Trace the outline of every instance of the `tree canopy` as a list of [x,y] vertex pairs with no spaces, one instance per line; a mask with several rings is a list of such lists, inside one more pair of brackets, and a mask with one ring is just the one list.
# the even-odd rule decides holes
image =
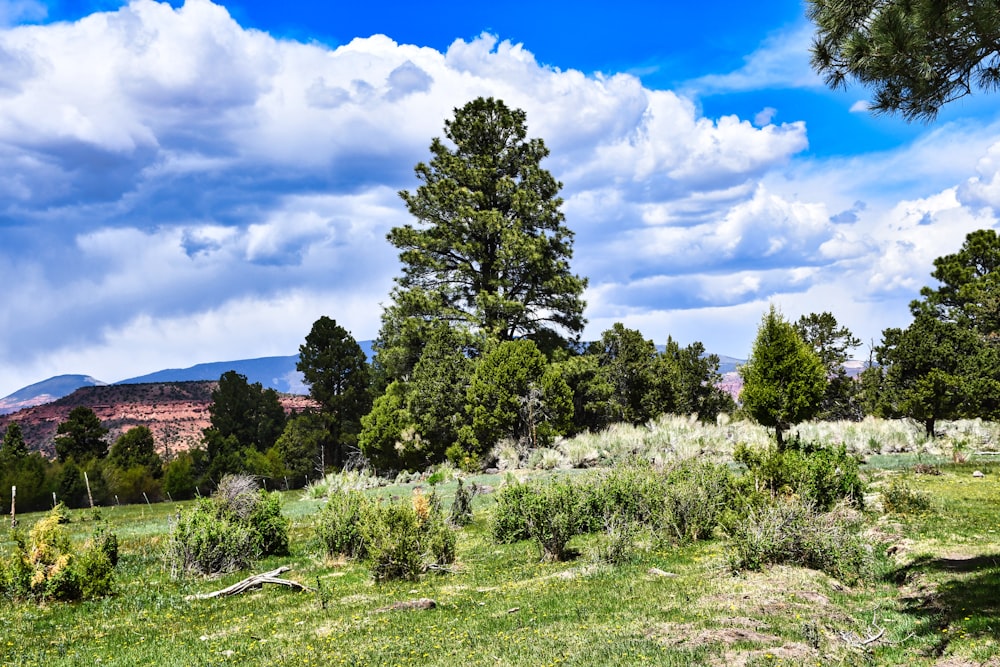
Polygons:
[[[313,325],[303,344],[299,347],[299,360],[296,366],[309,386],[310,396],[320,404],[321,413],[326,419],[330,435],[329,442],[334,446],[332,465],[341,465],[344,449],[357,445],[357,435],[361,429],[360,419],[370,410],[372,403],[369,387],[369,376],[367,360],[363,351],[351,334],[334,320],[322,315]],[[321,457],[326,464],[324,449]]]
[[858,347],[862,342],[845,326],[841,326],[832,313],[824,311],[801,316],[794,326],[800,337],[817,355],[825,368],[828,382],[817,416],[821,419],[830,420],[860,420],[862,416],[862,407],[859,397],[859,385],[847,374],[844,364],[849,360],[850,351]]
[[57,427],[57,435],[55,439],[55,447],[59,461],[66,461],[70,456],[80,463],[95,458],[104,458],[108,452],[108,444],[105,438],[108,432],[92,409],[85,406],[78,406],[71,411],[66,421],[60,423]]
[[738,370],[745,381],[740,398],[747,413],[760,424],[775,428],[778,446],[783,447],[783,432],[793,425],[811,418],[818,412],[826,384],[826,371],[820,359],[799,336],[794,327],[772,306],[761,322],[748,362]]
[[936,318],[927,312],[918,312],[911,324],[906,329],[892,328],[883,331],[883,342],[876,350],[878,362],[883,369],[884,392],[882,410],[886,416],[904,416],[924,423],[926,434],[933,437],[937,420],[995,415],[1000,391],[998,353],[992,346],[987,346],[976,332],[957,323]]
[[0,450],[0,468],[10,465],[16,464],[28,456],[28,450],[23,435],[22,428],[18,422],[12,420],[5,431]]
[[959,251],[935,259],[932,275],[940,285],[924,287],[921,291],[922,299],[910,303],[914,319],[907,328],[889,328],[884,331],[882,343],[875,349],[878,368],[867,373],[868,400],[880,415],[909,417],[922,422],[928,435],[933,436],[937,420],[970,417],[995,418],[1000,412],[1000,238],[993,229],[970,232]]
[[[446,142],[436,137],[430,145],[432,160],[417,165],[414,172],[422,184],[413,192],[399,193],[416,223],[393,228],[387,238],[399,250],[404,272],[396,280],[389,320],[399,329],[407,318],[447,322],[497,340],[542,336],[557,330],[576,336],[582,329],[586,280],[570,272],[573,233],[565,226],[558,192],[562,185],[539,164],[549,153],[541,138],[527,139],[526,114],[492,98],[479,98],[454,111],[454,118],[444,123]],[[394,327],[384,327],[380,340],[392,334]],[[381,340],[389,347],[394,341]]]
[[916,313],[921,310],[928,310],[939,319],[955,322],[971,328],[983,336],[994,339],[1000,335],[1000,259],[1000,237],[994,229],[984,229],[968,233],[961,249],[957,252],[934,259],[935,270],[931,274],[940,284],[937,288],[925,287],[920,291],[924,301],[914,301],[910,308]]
[[1000,12],[994,0],[808,0],[807,13],[817,29],[812,49],[812,65],[832,88],[843,87],[850,78],[871,88],[874,94],[869,107],[876,113],[900,113],[905,119],[934,119],[942,105],[970,94],[977,89],[993,91],[1000,85]]

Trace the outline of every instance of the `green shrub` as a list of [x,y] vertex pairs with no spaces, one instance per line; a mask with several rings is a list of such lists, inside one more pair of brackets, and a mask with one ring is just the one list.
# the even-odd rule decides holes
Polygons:
[[732,497],[732,478],[727,468],[721,465],[689,459],[681,462],[667,472],[662,514],[658,519],[659,527],[669,533],[672,539],[682,542],[695,541],[708,538],[719,524],[725,510],[730,506]]
[[515,482],[506,484],[496,493],[496,505],[490,523],[490,531],[493,541],[498,544],[510,544],[530,538],[524,506],[530,501],[535,492],[532,486],[524,483]]
[[753,449],[741,443],[734,450],[734,459],[748,468],[739,485],[744,495],[753,503],[760,503],[777,496],[797,495],[810,501],[820,510],[828,510],[840,500],[847,500],[858,507],[862,507],[865,487],[860,478],[858,460],[848,453],[843,445],[832,447],[799,442],[795,440],[782,450],[773,445],[763,449]]
[[181,516],[170,537],[167,549],[167,558],[173,574],[212,574],[247,568],[260,558],[269,555],[287,555],[289,547],[289,520],[281,515],[281,497],[277,492],[268,493],[257,489],[254,479],[247,476],[227,475],[220,483],[216,491],[210,499],[201,499],[193,510]]
[[849,584],[861,580],[873,578],[879,572],[881,550],[862,536],[860,518],[850,513],[819,512],[810,503],[789,499],[778,499],[774,502],[749,510],[746,517],[731,528],[729,562],[734,572],[745,570],[759,570],[768,565],[779,564],[794,565],[820,570]]
[[365,495],[358,491],[348,491],[332,494],[318,516],[317,534],[325,549],[326,554],[330,556],[341,554],[351,558],[363,559],[367,555],[361,529],[361,525],[365,514],[371,503]]
[[423,564],[420,543],[420,522],[413,508],[402,503],[374,504],[366,514],[361,529],[373,578],[378,582],[395,579],[416,580],[422,570]]
[[[594,500],[591,504],[590,515],[605,524],[611,517],[617,517],[625,522],[652,526],[664,512],[668,481],[665,475],[658,471],[647,461],[640,459],[634,459],[614,467],[598,480],[594,488]],[[603,529],[603,525],[596,528]]]
[[182,574],[216,574],[247,568],[262,556],[259,536],[244,523],[220,515],[212,499],[202,498],[193,510],[182,515],[171,533],[167,548],[167,558],[174,576]]
[[911,488],[906,482],[899,478],[893,478],[890,482],[888,488],[882,492],[883,507],[886,512],[900,514],[919,513],[928,511],[931,507],[930,496],[926,493],[917,491]]
[[79,583],[81,596],[86,599],[107,595],[111,593],[115,566],[108,554],[96,543],[92,548],[85,549],[73,563],[73,568],[76,572]]
[[363,513],[360,528],[361,535],[372,575],[377,582],[400,579],[407,580],[416,580],[421,572],[429,568],[442,567],[454,562],[456,541],[455,535],[446,524],[438,502],[433,497],[426,497],[418,494],[412,503],[401,502],[371,503]]
[[563,560],[571,554],[566,547],[570,539],[579,534],[592,531],[595,524],[593,511],[596,496],[592,486],[556,478],[541,483],[519,484],[510,484],[502,488],[497,497],[497,504],[491,523],[491,534],[497,543],[509,543],[532,538],[539,546],[542,558],[546,560]]
[[449,524],[456,526],[465,526],[472,522],[473,516],[472,502],[475,491],[475,484],[471,490],[465,486],[460,478],[457,481],[457,487],[453,501],[449,513]]

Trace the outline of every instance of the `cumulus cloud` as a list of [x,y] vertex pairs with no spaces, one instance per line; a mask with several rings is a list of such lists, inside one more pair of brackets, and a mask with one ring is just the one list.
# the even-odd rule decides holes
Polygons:
[[[920,286],[934,257],[960,244],[965,231],[993,223],[999,148],[983,156],[981,147],[996,142],[997,128],[944,127],[904,150],[853,160],[818,161],[800,156],[809,143],[801,120],[775,124],[773,108],[749,118],[707,118],[683,92],[646,89],[634,75],[592,75],[540,65],[527,47],[488,35],[453,42],[444,52],[376,35],[336,47],[280,39],[241,27],[223,8],[205,0],[189,0],[182,8],[136,0],[116,11],[94,14],[75,22],[0,28],[0,284],[5,285],[0,362],[5,371],[0,396],[56,373],[83,372],[107,381],[212,360],[294,353],[316,318],[329,314],[362,339],[373,338],[399,262],[384,235],[409,217],[395,192],[417,185],[412,170],[455,107],[479,95],[497,97],[527,112],[530,135],[544,138],[552,153],[545,164],[563,183],[567,224],[577,233],[573,269],[589,278],[586,337],[594,337],[618,319],[658,339],[702,340],[713,352],[744,354],[769,300],[845,312],[868,329],[892,308],[869,304],[902,303]],[[737,90],[746,85],[810,85],[791,54],[803,37],[798,28],[772,37],[738,72],[699,82],[704,88]]]

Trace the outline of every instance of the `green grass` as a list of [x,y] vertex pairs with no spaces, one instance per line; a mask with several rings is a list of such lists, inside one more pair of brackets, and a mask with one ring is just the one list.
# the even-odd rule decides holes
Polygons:
[[[292,555],[261,562],[254,572],[291,564],[287,576],[320,591],[301,593],[274,586],[232,598],[185,601],[185,595],[214,591],[247,576],[247,571],[213,579],[171,579],[161,556],[171,518],[189,502],[102,508],[100,521],[119,536],[122,554],[113,597],[73,604],[16,602],[0,604],[0,665],[211,665],[236,664],[341,665],[683,665],[701,664],[812,665],[932,665],[945,656],[963,664],[980,664],[1000,652],[1000,531],[996,511],[1000,497],[1000,462],[976,461],[966,464],[941,463],[941,476],[917,475],[902,467],[873,473],[873,491],[891,475],[902,475],[913,488],[931,494],[932,511],[918,515],[871,515],[873,527],[898,547],[897,563],[881,582],[849,588],[820,573],[790,566],[734,576],[726,566],[725,537],[681,547],[643,548],[628,565],[599,564],[591,555],[600,537],[575,538],[580,557],[568,563],[541,563],[535,544],[493,545],[488,538],[489,494],[475,498],[476,521],[460,531],[455,572],[424,575],[420,581],[374,585],[363,565],[323,559],[312,532],[313,516],[322,504],[297,492],[285,493],[285,513],[292,518]],[[69,529],[81,544],[97,525],[89,511],[75,510]],[[432,597],[438,604],[433,610],[378,611],[398,601]],[[371,493],[409,497],[415,484],[379,488]],[[448,509],[456,484],[451,480],[436,487]],[[0,552],[8,553],[12,542],[5,521],[0,529]],[[475,478],[478,483],[499,487],[503,475]],[[21,527],[28,527],[40,515],[24,515]],[[973,479],[974,468],[987,474]],[[650,574],[652,567],[669,575]]]

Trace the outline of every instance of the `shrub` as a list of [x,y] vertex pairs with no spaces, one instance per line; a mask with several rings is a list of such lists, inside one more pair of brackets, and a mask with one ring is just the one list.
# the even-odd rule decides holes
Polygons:
[[864,485],[860,478],[857,458],[848,454],[844,446],[826,446],[800,442],[796,439],[783,450],[772,445],[764,449],[752,449],[743,444],[737,445],[733,455],[735,460],[747,467],[747,473],[743,476],[740,486],[746,497],[756,504],[780,495],[797,495],[809,500],[820,510],[827,510],[844,498],[860,508],[863,504]]
[[635,539],[639,528],[637,524],[628,521],[619,516],[612,516],[605,519],[604,538],[599,544],[595,552],[597,560],[615,565],[629,562],[632,558],[635,550]]
[[893,478],[890,482],[888,488],[882,492],[883,507],[886,512],[902,514],[926,512],[932,507],[929,494],[912,489],[906,482],[898,478]]
[[289,555],[289,532],[290,520],[281,514],[281,495],[277,492],[259,492],[258,501],[248,517],[248,523],[251,527],[260,537],[260,547],[263,555]]
[[500,543],[509,543],[525,539],[533,539],[539,546],[543,560],[563,560],[571,554],[567,548],[569,540],[576,535],[591,530],[593,491],[566,479],[553,479],[542,483],[506,485],[499,493],[491,527],[494,540]]
[[415,510],[409,505],[394,502],[373,505],[366,514],[361,529],[373,578],[378,582],[394,579],[414,580],[418,578],[423,566],[420,544],[420,521]]
[[848,583],[871,578],[878,572],[880,550],[862,536],[860,521],[857,517],[834,512],[828,513],[819,512],[810,503],[787,499],[778,500],[750,510],[744,520],[736,523],[731,530],[731,548],[729,554],[729,563],[734,572],[745,570],[761,570],[765,565],[780,564],[795,565],[819,570]]
[[526,518],[529,535],[539,544],[542,560],[563,561],[571,554],[567,546],[571,538],[585,531],[586,522],[592,515],[586,511],[588,496],[586,488],[567,479],[555,479],[547,482],[539,487],[533,501],[526,504]]
[[414,580],[426,569],[448,565],[454,561],[456,540],[454,534],[446,525],[438,502],[435,496],[426,497],[419,494],[414,499],[415,503],[395,502],[369,504],[363,513],[360,531],[372,575],[377,582],[399,579]]
[[318,536],[324,547],[327,555],[331,556],[341,554],[351,558],[363,559],[366,555],[365,547],[361,527],[364,515],[371,503],[360,491],[347,491],[345,492],[332,494],[319,514],[318,527]]
[[219,516],[216,506],[211,499],[204,498],[199,500],[193,511],[183,514],[171,533],[167,549],[167,556],[173,577],[182,574],[210,574],[223,573],[248,567],[262,555],[259,538],[246,524]]
[[282,516],[280,494],[258,490],[251,476],[226,476],[221,481],[214,495],[209,499],[201,499],[192,511],[182,515],[170,536],[167,549],[167,557],[173,575],[185,573],[212,574],[247,568],[262,556],[287,554],[289,546],[288,532],[290,520]]
[[681,462],[666,474],[667,482],[665,489],[663,513],[659,520],[661,528],[667,530],[672,538],[680,542],[695,541],[710,537],[731,501],[732,495],[732,481],[730,473],[725,466],[689,459]]
[[14,534],[16,549],[9,559],[0,562],[0,593],[10,597],[68,601],[105,595],[111,592],[114,564],[109,553],[111,544],[115,544],[114,553],[117,561],[117,539],[113,534],[97,535],[80,550],[73,549],[68,534],[60,522],[60,514],[54,511],[36,523],[26,538],[20,531]]
[[510,544],[530,538],[526,517],[523,508],[529,502],[534,493],[534,489],[527,484],[517,482],[506,484],[496,493],[496,504],[490,524],[490,533],[494,542],[500,544]]
[[475,485],[470,489],[465,487],[460,477],[457,481],[457,487],[454,499],[451,506],[449,514],[449,523],[454,526],[465,526],[472,522],[473,516],[472,502],[475,492]]

